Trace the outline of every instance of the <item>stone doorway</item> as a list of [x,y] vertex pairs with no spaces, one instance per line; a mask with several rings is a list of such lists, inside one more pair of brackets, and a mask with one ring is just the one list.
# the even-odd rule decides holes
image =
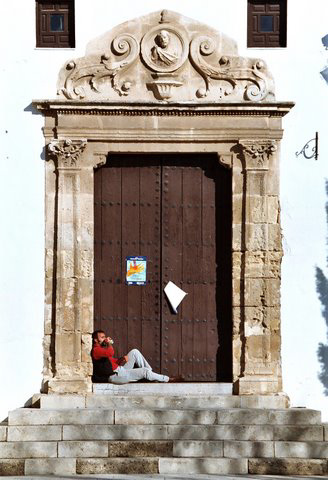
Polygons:
[[[107,163],[108,155],[153,154],[165,155],[176,152],[212,156],[231,178],[230,201],[230,254],[231,296],[231,304],[226,306],[225,316],[231,318],[232,340],[222,346],[220,330],[218,336],[223,358],[231,358],[234,394],[275,394],[282,391],[280,313],[280,266],[282,254],[279,206],[279,144],[282,137],[282,118],[294,105],[287,102],[275,102],[273,78],[262,59],[239,57],[235,42],[219,32],[173,12],[161,11],[119,26],[90,44],[84,57],[66,62],[59,75],[57,99],[33,102],[45,117],[44,133],[47,147],[46,176],[46,292],[44,358],[44,389],[53,392],[75,392],[92,391],[90,352],[95,310],[94,305],[94,175],[98,168]],[[224,373],[216,372],[217,379],[228,381],[232,378],[228,368]]]
[[[95,328],[102,328],[116,338],[118,356],[133,348],[139,348],[149,360],[154,369],[170,376],[181,375],[188,381],[232,381],[231,266],[231,171],[223,168],[217,161],[217,156],[212,154],[199,154],[127,155],[109,155],[106,165],[95,171]],[[130,255],[147,257],[147,284],[143,286],[130,286],[125,283],[126,266],[125,258]],[[163,290],[169,279],[188,293],[176,315],[171,309]]]

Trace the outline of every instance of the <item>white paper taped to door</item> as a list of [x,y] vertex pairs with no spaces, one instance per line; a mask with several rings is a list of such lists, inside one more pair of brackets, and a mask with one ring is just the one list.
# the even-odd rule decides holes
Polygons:
[[170,280],[164,289],[164,291],[173,310],[177,315],[177,308],[187,294],[186,292],[185,292],[172,282]]

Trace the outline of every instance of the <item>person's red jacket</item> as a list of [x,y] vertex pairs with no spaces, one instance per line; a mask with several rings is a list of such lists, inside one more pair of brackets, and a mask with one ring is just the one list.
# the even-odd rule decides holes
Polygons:
[[110,345],[107,347],[103,347],[99,344],[95,344],[92,349],[92,356],[94,360],[98,360],[103,357],[107,357],[111,361],[113,370],[114,370],[118,367],[118,363],[117,358],[114,358],[114,349],[112,345]]

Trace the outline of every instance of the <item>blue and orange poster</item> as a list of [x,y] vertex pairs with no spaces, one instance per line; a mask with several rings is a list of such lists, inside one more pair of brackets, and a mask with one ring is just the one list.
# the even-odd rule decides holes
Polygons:
[[126,259],[126,283],[129,285],[146,285],[147,257],[143,256],[127,256]]

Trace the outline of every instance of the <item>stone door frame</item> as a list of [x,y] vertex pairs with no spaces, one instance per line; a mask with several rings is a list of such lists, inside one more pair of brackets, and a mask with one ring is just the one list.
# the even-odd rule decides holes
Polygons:
[[63,101],[34,101],[45,117],[44,131],[47,155],[46,168],[46,269],[43,391],[63,393],[90,392],[92,388],[90,351],[93,326],[93,223],[93,201],[94,169],[105,164],[109,153],[215,152],[220,163],[232,170],[232,271],[233,371],[234,394],[275,394],[282,391],[280,348],[280,266],[282,254],[279,212],[279,144],[282,137],[281,119],[292,107],[292,103],[240,103],[220,105],[143,105],[127,104],[115,105],[107,103]]

